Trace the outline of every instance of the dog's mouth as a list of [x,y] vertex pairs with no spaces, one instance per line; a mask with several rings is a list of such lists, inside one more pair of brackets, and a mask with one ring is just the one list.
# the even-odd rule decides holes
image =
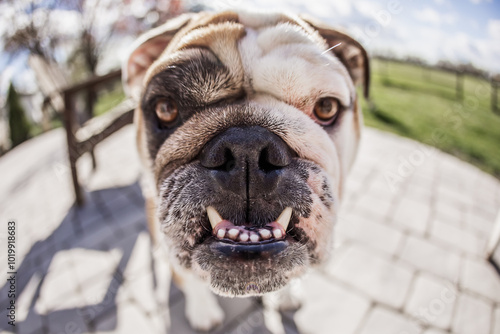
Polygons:
[[236,225],[221,216],[217,210],[212,206],[207,206],[207,214],[211,229],[211,234],[202,239],[202,242],[209,244],[212,251],[222,256],[249,260],[259,258],[266,258],[277,254],[286,249],[290,242],[296,241],[292,236],[287,234],[288,229],[293,211],[291,207],[286,207],[281,213],[277,219],[262,226],[255,226],[250,224]]
[[212,228],[212,235],[220,241],[225,241],[232,242],[244,245],[251,244],[255,244],[285,239],[286,231],[289,224],[292,213],[292,208],[290,207],[285,208],[276,221],[271,222],[262,227],[248,226],[249,225],[235,226],[232,222],[223,219],[215,208],[210,205],[207,209],[207,215]]
[[291,278],[301,274],[309,264],[309,258],[306,243],[299,238],[295,226],[297,218],[294,214],[292,207],[287,207],[273,220],[267,223],[261,220],[244,223],[240,221],[235,223],[222,217],[214,206],[206,206],[206,222],[210,224],[210,232],[207,225],[203,228],[206,232],[198,239],[197,245],[193,249],[193,261],[204,275],[209,275],[210,286],[216,293],[229,296],[241,296],[258,295],[282,288]]

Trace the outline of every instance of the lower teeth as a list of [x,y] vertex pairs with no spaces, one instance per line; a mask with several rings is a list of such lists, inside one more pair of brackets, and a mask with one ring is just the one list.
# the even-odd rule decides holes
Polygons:
[[214,234],[218,239],[222,239],[227,238],[234,241],[245,242],[251,241],[249,242],[256,243],[265,240],[267,240],[273,237],[276,239],[281,239],[284,235],[280,229],[274,229],[272,232],[264,228],[260,230],[251,232],[247,232],[245,228],[231,228],[227,230],[226,228],[215,229]]

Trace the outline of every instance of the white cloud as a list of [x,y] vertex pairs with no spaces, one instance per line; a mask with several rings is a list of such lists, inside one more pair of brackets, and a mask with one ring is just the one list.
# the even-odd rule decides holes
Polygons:
[[457,15],[453,13],[449,13],[441,14],[435,10],[429,7],[427,7],[421,10],[417,10],[414,15],[417,19],[421,21],[426,22],[437,25],[443,24],[454,24],[457,20]]
[[430,26],[417,29],[399,29],[399,35],[392,38],[382,34],[377,38],[373,40],[372,49],[391,50],[396,55],[400,57],[411,56],[416,56],[422,58],[431,63],[436,63],[437,61],[445,59],[455,63],[471,63],[480,68],[495,72],[500,72],[500,63],[496,60],[500,58],[500,43],[495,43],[492,38],[479,39],[465,33],[457,33],[451,34],[447,33],[435,26]]
[[363,0],[359,1],[355,1],[354,6],[359,13],[367,17],[372,18],[376,13],[378,11],[382,9],[382,7],[379,3],[372,1]]
[[341,16],[346,16],[350,15],[352,11],[352,7],[350,2],[343,0],[334,0],[336,1],[332,1],[332,4]]
[[428,7],[427,7],[422,10],[419,10],[415,12],[415,16],[418,20],[435,24],[440,24],[441,22],[441,17],[438,12]]
[[473,3],[476,4],[480,4],[482,2],[490,2],[490,3],[494,0],[469,0]]
[[349,1],[339,0],[326,1],[320,0],[313,0],[305,2],[302,0],[277,0],[273,1],[267,0],[253,0],[249,1],[237,0],[216,0],[212,1],[202,0],[197,1],[210,8],[221,10],[234,8],[261,11],[265,12],[274,11],[280,12],[287,11],[294,13],[306,13],[327,21],[341,17],[349,16],[352,12],[352,5]]
[[500,40],[500,20],[489,20],[488,23],[488,32],[489,34],[493,39]]

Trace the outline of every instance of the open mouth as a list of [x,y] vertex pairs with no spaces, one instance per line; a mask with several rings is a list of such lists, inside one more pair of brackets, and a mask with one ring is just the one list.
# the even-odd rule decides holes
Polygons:
[[284,240],[287,236],[286,231],[289,225],[292,213],[292,208],[290,207],[285,208],[276,220],[260,227],[243,225],[235,225],[228,220],[223,219],[216,209],[210,205],[207,209],[207,213],[212,229],[212,236],[218,240],[223,242],[236,243],[240,245],[252,245]]
[[296,243],[294,237],[286,233],[287,229],[291,230],[289,227],[292,214],[292,207],[286,207],[275,221],[270,222],[264,226],[234,225],[231,221],[223,219],[216,209],[211,206],[207,206],[207,213],[212,228],[211,236],[205,240],[211,251],[217,256],[230,257],[234,259],[249,260],[268,259],[277,255],[289,247],[291,243]]

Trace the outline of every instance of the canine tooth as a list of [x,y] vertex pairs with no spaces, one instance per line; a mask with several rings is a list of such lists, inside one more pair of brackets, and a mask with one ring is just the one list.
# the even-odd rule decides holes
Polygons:
[[222,218],[214,207],[210,206],[209,205],[206,209],[209,220],[212,227],[213,228],[215,228],[216,225],[223,220]]
[[228,235],[230,239],[236,240],[237,237],[239,233],[239,230],[234,228],[228,231]]
[[274,229],[273,232],[274,236],[276,239],[280,239],[283,235],[280,229]]
[[253,242],[258,242],[260,239],[258,235],[256,234],[251,234],[250,236],[250,240]]
[[263,239],[269,239],[271,237],[271,233],[270,231],[266,229],[263,229],[259,231],[259,233]]
[[223,228],[219,229],[217,233],[217,236],[219,239],[223,239],[224,237],[226,232],[225,229],[221,229]]
[[288,208],[285,208],[276,221],[279,225],[280,224],[283,228],[285,232],[289,224],[292,212],[292,208],[290,207],[286,207]]
[[249,237],[250,236],[246,233],[242,233],[239,238],[240,238],[240,240],[244,242],[248,241]]

